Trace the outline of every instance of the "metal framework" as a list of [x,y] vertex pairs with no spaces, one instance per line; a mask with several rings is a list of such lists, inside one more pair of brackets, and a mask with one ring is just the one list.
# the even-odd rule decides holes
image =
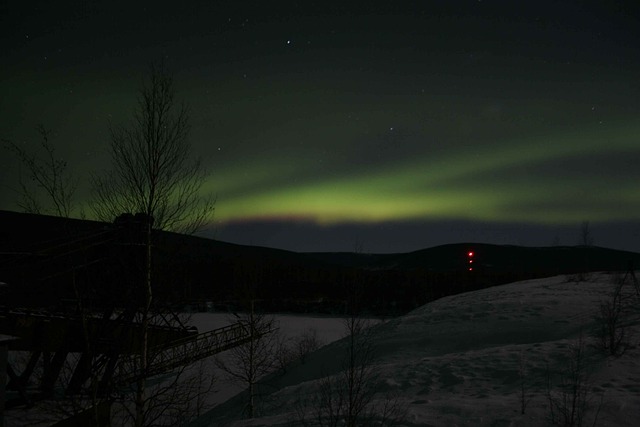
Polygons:
[[118,368],[113,380],[115,385],[125,385],[135,381],[143,376],[148,377],[168,372],[181,366],[185,366],[202,359],[243,344],[266,334],[273,332],[273,328],[259,331],[251,329],[247,324],[240,322],[190,337],[183,338],[172,342],[165,346],[159,347],[151,350],[152,359],[146,372],[141,372],[140,355],[123,355],[118,364]]

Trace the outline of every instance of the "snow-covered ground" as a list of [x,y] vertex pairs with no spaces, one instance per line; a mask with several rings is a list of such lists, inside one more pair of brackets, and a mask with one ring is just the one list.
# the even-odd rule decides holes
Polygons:
[[[637,310],[627,318],[627,340],[632,346],[620,357],[608,357],[595,349],[595,340],[592,335],[597,323],[593,318],[599,311],[600,302],[609,298],[615,277],[605,273],[597,273],[582,282],[568,282],[565,276],[520,282],[444,298],[419,308],[408,314],[373,327],[372,339],[376,349],[375,365],[378,384],[384,392],[392,392],[406,407],[405,426],[534,426],[549,425],[548,372],[569,372],[569,349],[578,345],[580,335],[589,361],[585,370],[592,411],[586,412],[584,425],[591,425],[596,414],[598,426],[640,426],[640,321]],[[213,409],[199,420],[197,425],[266,426],[295,425],[300,418],[300,402],[317,391],[318,378],[334,373],[344,350],[344,342],[336,341],[320,349],[303,363],[294,364],[287,372],[269,378],[270,395],[261,397],[260,418],[242,420],[242,400],[237,397]],[[334,337],[340,335],[341,322],[323,324],[308,320],[312,324],[298,325],[295,316],[281,319],[281,327],[316,327],[318,331]],[[634,287],[630,283],[622,289],[631,304],[640,307]],[[521,414],[521,384],[525,384],[524,392],[527,403],[525,414]],[[552,392],[558,394],[557,376],[552,376]]]
[[[288,315],[280,314],[273,316],[280,333],[283,337],[296,338],[310,331],[316,331],[318,341],[321,346],[345,337],[344,319],[335,317]],[[212,407],[222,403],[242,391],[242,386],[225,380],[225,375],[215,365],[215,358],[225,359],[226,353],[206,359],[204,363],[207,370],[213,371],[216,381],[212,391],[206,398],[206,407]],[[221,313],[196,313],[191,316],[190,323],[197,327],[199,332],[205,332],[237,322],[232,315]],[[203,369],[199,366],[192,366],[188,369]]]
[[[343,319],[339,318],[322,316],[307,316],[278,314],[272,316],[283,337],[295,338],[312,330],[316,331],[318,342],[323,345],[344,337]],[[202,388],[207,386],[211,374],[215,378],[211,391],[204,396],[201,405],[203,409],[209,409],[226,401],[243,390],[240,385],[225,381],[224,374],[216,365],[216,358],[224,360],[227,354],[223,353],[190,365],[182,375],[183,379],[202,375]],[[6,412],[4,422],[7,427],[40,426],[47,427],[65,415],[58,404],[48,401],[39,401],[32,407],[28,408],[20,407]],[[204,332],[229,325],[238,321],[235,317],[228,313],[196,313],[184,316],[189,318],[188,323],[197,327],[199,332]],[[171,383],[174,375],[168,374],[150,379],[151,386]],[[112,415],[114,425],[127,424],[122,418],[118,404],[114,404]],[[69,363],[75,363],[74,355],[70,355],[68,359],[74,359]],[[166,424],[167,420],[160,420]],[[27,356],[22,354],[23,358]]]
[[[570,281],[564,276],[515,283],[443,298],[419,308],[401,317],[382,322],[371,321],[371,341],[375,348],[375,380],[379,393],[372,402],[383,405],[385,396],[392,395],[406,408],[403,426],[549,426],[548,373],[567,372],[569,367],[568,353],[582,335],[588,357],[587,382],[592,410],[586,413],[585,425],[591,425],[597,411],[597,426],[640,426],[640,299],[630,281],[622,290],[630,306],[635,307],[626,318],[627,340],[632,346],[620,357],[609,357],[595,350],[593,332],[597,324],[594,318],[602,301],[610,299],[616,276],[598,272],[580,283]],[[213,373],[216,379],[200,410],[202,415],[192,426],[300,426],[302,414],[308,418],[315,409],[303,405],[317,396],[321,379],[339,373],[341,360],[345,353],[345,324],[342,318],[278,315],[275,319],[283,336],[292,338],[315,329],[319,341],[325,345],[302,362],[295,362],[285,371],[267,377],[261,390],[269,393],[257,399],[258,417],[248,421],[242,417],[244,401],[241,385],[226,382],[213,357],[189,366],[185,376]],[[235,322],[228,314],[196,313],[190,321],[202,332]],[[4,416],[6,425],[27,425],[25,411],[12,411]],[[527,403],[525,414],[521,414],[522,383]],[[558,397],[557,376],[552,376],[552,391]],[[224,360],[229,354],[223,353],[217,356]]]

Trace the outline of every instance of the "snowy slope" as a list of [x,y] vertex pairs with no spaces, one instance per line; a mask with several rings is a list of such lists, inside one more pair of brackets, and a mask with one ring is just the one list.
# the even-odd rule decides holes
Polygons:
[[[578,337],[583,336],[589,359],[589,389],[593,408],[600,408],[597,426],[640,426],[640,349],[636,348],[640,330],[638,316],[630,314],[627,339],[635,346],[620,357],[607,357],[593,348],[595,340],[590,337],[596,325],[594,318],[601,301],[609,297],[615,277],[604,273],[594,274],[586,282],[568,282],[564,276],[515,283],[444,298],[424,306],[404,316],[373,327],[372,337],[376,348],[376,367],[381,392],[397,394],[407,407],[406,426],[532,426],[548,425],[547,372],[566,372],[568,365],[568,350],[578,344]],[[241,396],[217,407],[199,421],[200,425],[256,426],[261,425],[296,425],[300,417],[300,401],[317,392],[318,378],[336,373],[346,343],[339,340],[319,350],[303,364],[298,363],[286,372],[267,379],[270,395],[262,398],[261,419],[241,420]],[[520,394],[522,380],[526,381],[525,394],[529,401],[525,414],[521,415]],[[622,290],[630,298],[635,297],[635,289],[630,284]],[[595,410],[586,414],[587,426],[595,415]]]

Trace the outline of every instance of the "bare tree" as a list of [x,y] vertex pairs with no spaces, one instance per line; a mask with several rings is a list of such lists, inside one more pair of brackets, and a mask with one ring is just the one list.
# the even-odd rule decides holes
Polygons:
[[173,79],[162,64],[152,64],[149,78],[143,83],[133,121],[127,126],[110,126],[111,136],[110,152],[112,169],[104,174],[93,179],[95,200],[92,208],[98,219],[110,222],[123,213],[143,213],[154,220],[154,228],[189,233],[193,233],[203,226],[213,212],[214,199],[200,193],[207,174],[200,159],[193,159],[188,136],[190,128],[188,108],[183,104],[177,104]]
[[283,374],[287,372],[290,366],[296,358],[295,350],[294,346],[295,344],[293,339],[282,334],[277,334],[276,343],[275,341],[274,361],[279,372]]
[[622,356],[630,345],[627,339],[627,329],[625,323],[625,311],[626,307],[622,292],[624,281],[621,280],[616,283],[608,299],[601,301],[599,307],[600,309],[595,318],[598,330],[596,332],[601,350],[613,356]]
[[340,420],[344,420],[347,426],[353,427],[359,424],[368,416],[367,409],[372,400],[375,393],[374,356],[374,350],[370,334],[368,322],[360,317],[353,315],[346,319],[345,324],[347,334],[347,345],[346,352],[343,362],[343,371],[337,381],[325,381],[322,385],[322,399],[325,407],[331,410],[326,413],[331,425]]
[[354,427],[364,425],[393,426],[400,424],[406,417],[407,407],[398,394],[389,393],[383,394],[379,393],[379,369],[375,362],[375,349],[369,321],[358,316],[352,315],[345,319],[345,327],[347,335],[345,339],[345,349],[342,355],[340,370],[336,375],[326,375],[319,380],[317,393],[305,401],[299,401],[296,406],[297,423],[307,426],[334,427],[341,426]]
[[[206,360],[201,360],[190,366],[182,366],[169,375],[164,376],[163,380],[147,386],[147,392],[150,397],[144,406],[144,412],[141,418],[146,426],[169,426],[182,425],[197,418],[209,407],[206,401],[206,397],[212,390],[216,380]],[[132,420],[136,421],[138,417],[138,406],[124,395],[114,406],[115,417],[111,424],[129,425]]]
[[286,373],[289,367],[293,362],[298,361],[303,364],[306,362],[308,356],[315,351],[321,346],[321,341],[318,336],[316,328],[306,328],[301,334],[296,337],[287,337],[282,334],[276,334],[276,344],[275,359],[277,366],[281,373]]
[[589,358],[586,349],[582,332],[577,340],[569,345],[565,363],[557,376],[557,380],[554,384],[551,371],[547,367],[547,397],[549,404],[549,420],[552,425],[559,425],[565,427],[580,427],[588,424],[589,420],[595,427],[602,405],[603,395],[601,395],[599,405],[594,402],[594,394],[590,377]]
[[356,316],[351,316],[345,319],[345,328],[347,335],[344,342],[345,348],[340,361],[340,371],[333,375],[324,375],[318,382],[317,392],[308,400],[299,402],[296,409],[299,423],[306,426],[335,427],[343,425],[351,427],[358,425],[367,425],[373,421],[371,410],[373,398],[376,392],[376,381],[373,346],[367,330],[368,324],[364,319]]
[[255,312],[254,300],[250,300],[249,312],[241,316],[239,320],[249,334],[249,338],[245,344],[233,348],[216,360],[218,367],[226,374],[229,381],[245,386],[247,390],[246,414],[248,418],[253,418],[256,413],[257,383],[263,376],[273,371],[277,366],[277,359],[275,355],[278,342],[276,336],[272,333],[276,328],[274,317]]
[[[164,65],[151,65],[151,73],[141,86],[138,107],[129,126],[111,126],[111,169],[101,176],[93,177],[94,202],[91,206],[96,218],[110,222],[124,213],[136,213],[135,237],[128,245],[140,249],[140,257],[134,256],[136,267],[126,273],[132,278],[134,291],[120,301],[126,308],[137,312],[136,318],[140,327],[140,361],[133,402],[133,425],[140,426],[157,423],[159,418],[166,419],[169,413],[176,414],[176,399],[191,400],[187,387],[155,387],[148,391],[146,376],[154,356],[149,344],[149,329],[153,321],[153,311],[161,306],[154,293],[159,277],[154,273],[152,252],[156,242],[154,230],[171,230],[191,233],[201,228],[213,213],[214,199],[200,194],[206,173],[200,160],[193,158],[188,140],[189,118],[187,107],[176,102],[173,82]],[[58,159],[50,142],[50,133],[40,128],[43,139],[44,161],[18,145],[7,142],[7,147],[19,156],[39,190],[43,190],[52,202],[56,214],[68,217],[72,209],[71,199],[76,183],[68,178],[67,163]],[[40,213],[44,210],[40,197],[24,184],[22,188],[25,210]]]
[[[335,427],[344,425],[348,427],[367,425],[391,426],[400,423],[406,416],[406,406],[397,395],[389,394],[379,397],[379,370],[375,360],[375,348],[370,321],[362,316],[363,311],[362,302],[366,293],[365,281],[362,270],[355,270],[346,287],[346,308],[348,316],[344,320],[346,347],[341,361],[340,372],[334,376],[327,375],[320,379],[318,393],[308,402],[300,404],[298,408],[298,421],[307,426],[326,426]],[[362,253],[363,243],[357,240],[354,247],[355,253]],[[306,420],[308,407],[313,408],[313,420]]]
[[31,150],[22,145],[10,140],[3,139],[4,147],[15,155],[26,172],[26,181],[20,173],[18,192],[19,196],[18,205],[24,212],[39,214],[50,214],[62,217],[70,217],[74,208],[74,198],[78,183],[69,170],[67,162],[59,157],[51,140],[52,132],[40,124],[36,129],[40,137],[40,142],[37,150]]
[[532,397],[530,392],[531,380],[529,377],[529,368],[527,360],[525,355],[524,350],[521,350],[518,359],[519,398],[520,404],[520,410],[522,415],[524,415],[527,407]]
[[303,333],[294,339],[294,356],[304,364],[309,354],[317,350],[322,344],[322,343],[318,336],[317,329],[313,328],[307,328]]
[[580,235],[579,244],[583,246],[588,247],[593,246],[594,240],[591,229],[589,221],[582,221],[580,229]]
[[136,242],[144,251],[140,278],[140,300],[134,303],[139,311],[141,336],[139,376],[136,384],[134,425],[142,427],[148,423],[149,409],[155,398],[147,395],[146,376],[152,357],[149,350],[149,329],[152,316],[151,311],[154,304],[152,261],[153,229],[170,230],[193,233],[198,230],[213,212],[213,198],[202,197],[201,190],[206,174],[199,159],[192,160],[191,147],[188,140],[189,118],[187,107],[176,102],[173,79],[162,64],[151,64],[150,76],[143,82],[133,120],[128,126],[119,127],[111,126],[111,169],[104,174],[93,178],[95,199],[92,208],[97,218],[109,222],[124,213],[134,213],[143,220],[140,225],[142,242]]

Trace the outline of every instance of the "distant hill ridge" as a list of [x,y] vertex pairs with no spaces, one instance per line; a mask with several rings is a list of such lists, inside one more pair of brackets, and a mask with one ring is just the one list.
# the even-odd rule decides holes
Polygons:
[[[221,301],[238,300],[240,289],[251,288],[256,298],[261,299],[268,310],[315,311],[332,311],[346,299],[345,290],[357,282],[360,300],[372,311],[407,310],[443,296],[523,279],[591,271],[625,271],[631,266],[640,266],[640,253],[586,246],[529,247],[480,243],[455,243],[404,253],[388,254],[336,253],[301,253],[264,247],[240,245],[216,240],[167,232],[156,232],[155,260],[164,268],[161,277],[166,283],[162,291],[167,299],[173,301]],[[53,284],[38,276],[32,264],[49,256],[50,264],[60,262],[51,257],[52,249],[64,242],[82,241],[86,236],[116,233],[119,226],[110,223],[4,211],[0,211],[0,282],[19,282],[21,286],[12,286],[19,301],[30,301],[39,295],[44,299],[57,286],[63,286],[63,278],[57,278]],[[103,281],[102,286],[111,286],[102,272],[114,268],[112,263],[92,265],[94,277]],[[96,250],[90,256],[106,258],[118,250]],[[473,251],[473,271],[469,271],[468,255]],[[65,296],[63,291],[54,291],[58,298]]]
[[640,253],[592,246],[568,246],[532,247],[468,242],[442,245],[406,253],[390,254],[326,253],[308,253],[308,255],[325,262],[344,266],[374,269],[426,269],[438,271],[457,270],[465,267],[467,259],[466,254],[470,251],[474,252],[473,258],[477,268],[496,271],[517,271],[538,269],[567,271],[568,270],[626,270],[630,262],[639,267]]
[[[252,257],[258,255],[269,258],[289,258],[304,259],[321,264],[370,269],[411,269],[422,268],[437,270],[456,270],[465,264],[465,255],[469,250],[473,250],[478,264],[488,268],[500,270],[511,269],[534,269],[538,267],[553,268],[559,263],[592,270],[626,269],[630,260],[640,266],[640,253],[625,251],[594,246],[567,246],[533,247],[479,243],[463,243],[447,244],[405,253],[377,254],[346,252],[296,252],[259,246],[253,246],[230,243],[208,238],[182,235],[166,232],[167,239],[184,244],[189,241],[192,247],[208,248],[212,254],[221,254]],[[75,237],[105,229],[114,228],[113,224],[90,220],[59,217],[0,210],[0,251],[26,250],[61,240]]]

